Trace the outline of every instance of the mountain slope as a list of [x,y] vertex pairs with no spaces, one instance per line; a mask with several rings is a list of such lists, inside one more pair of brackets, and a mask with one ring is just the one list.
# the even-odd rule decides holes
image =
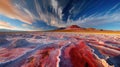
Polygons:
[[77,32],[90,33],[116,33],[114,34],[118,33],[117,34],[119,33],[120,35],[120,31],[116,31],[108,30],[99,29],[91,28],[86,28],[80,27],[76,25],[73,25],[69,26],[65,28],[61,28],[51,31],[52,32]]

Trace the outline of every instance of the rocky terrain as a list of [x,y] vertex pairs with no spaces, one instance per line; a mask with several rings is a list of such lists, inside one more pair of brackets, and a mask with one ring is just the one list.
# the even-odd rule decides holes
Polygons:
[[64,32],[28,32],[24,33],[21,32],[17,33],[8,33],[0,34],[0,67],[120,67],[120,35],[116,34],[94,34],[82,33]]

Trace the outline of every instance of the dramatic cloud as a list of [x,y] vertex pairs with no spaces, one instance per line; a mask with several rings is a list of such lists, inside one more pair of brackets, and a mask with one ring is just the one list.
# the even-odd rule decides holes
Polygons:
[[113,23],[119,23],[120,21],[120,17],[119,19],[120,13],[112,13],[114,14],[110,14],[102,16],[92,15],[86,18],[82,19],[80,18],[76,21],[69,21],[72,23],[67,23],[67,25],[71,25],[74,24],[85,27],[92,27],[101,25],[102,24],[111,23],[115,22]]
[[[40,17],[36,19],[39,20],[41,20],[52,26],[56,26],[58,23],[62,21],[63,20],[59,20],[62,18],[62,9],[58,6],[58,2],[55,0],[44,0],[38,1],[40,0],[34,0],[35,7],[37,12],[39,16]],[[50,3],[47,3],[48,2]]]
[[[30,0],[0,0],[0,16],[5,16],[9,18],[3,19],[9,22],[15,21],[16,23],[12,24],[15,25],[22,28],[22,27],[25,28],[20,30],[40,30],[48,30],[55,29],[59,27],[65,27],[74,24],[76,24],[83,27],[95,27],[99,25],[99,26],[104,24],[108,27],[110,27],[109,24],[113,23],[117,24],[116,23],[120,22],[119,18],[120,14],[120,0],[109,0],[109,4],[108,1],[108,0],[88,0]],[[119,25],[120,24],[116,25],[119,26]],[[26,24],[28,25],[23,25]],[[101,28],[103,28],[102,26]],[[10,20],[7,20],[8,19]],[[12,19],[14,20],[11,20]],[[17,24],[18,22],[18,25]],[[120,30],[120,27],[119,28]]]
[[[13,19],[17,19],[23,22],[25,22],[29,24],[31,24],[33,21],[31,17],[32,16],[30,16],[26,14],[22,13],[22,11],[16,8],[15,5],[12,4],[12,0],[0,0],[0,14],[2,14],[9,17]],[[27,11],[26,10],[26,12],[27,12]]]
[[7,29],[14,29],[15,27],[6,22],[2,21],[0,21],[0,30],[1,28],[4,29],[4,28]]
[[38,27],[26,24],[22,24],[22,28],[23,26],[24,30],[31,31],[44,31],[44,30]]

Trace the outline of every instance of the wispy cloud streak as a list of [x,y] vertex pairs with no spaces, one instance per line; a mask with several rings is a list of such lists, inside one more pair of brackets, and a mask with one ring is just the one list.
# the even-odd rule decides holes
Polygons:
[[6,22],[2,21],[0,21],[0,29],[5,29],[3,28],[8,29],[14,29],[15,27]]
[[30,24],[33,22],[32,18],[28,15],[23,13],[22,11],[15,7],[16,6],[12,4],[12,0],[0,0],[0,14],[2,14],[8,17],[13,19],[17,19],[23,22]]

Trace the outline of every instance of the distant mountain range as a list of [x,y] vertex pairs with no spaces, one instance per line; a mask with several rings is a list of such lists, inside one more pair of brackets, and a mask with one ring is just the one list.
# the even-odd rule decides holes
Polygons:
[[80,27],[76,25],[71,25],[71,26],[59,28],[55,30],[52,30],[52,32],[85,32],[98,33],[120,33],[120,31],[118,31],[106,30],[93,28],[86,28]]
[[72,25],[67,27],[62,27],[55,30],[45,31],[20,31],[14,30],[4,29],[0,29],[1,34],[2,33],[7,32],[77,32],[80,33],[78,32],[83,33],[102,33],[111,34],[109,33],[117,34],[115,33],[120,34],[120,31],[106,30],[93,28],[86,28],[80,27],[77,25]]
[[[59,28],[53,31],[94,31],[99,29],[91,28],[86,28],[80,27],[76,25],[72,25],[70,26],[69,26],[65,28],[66,27]],[[102,28],[101,31],[103,31]]]

